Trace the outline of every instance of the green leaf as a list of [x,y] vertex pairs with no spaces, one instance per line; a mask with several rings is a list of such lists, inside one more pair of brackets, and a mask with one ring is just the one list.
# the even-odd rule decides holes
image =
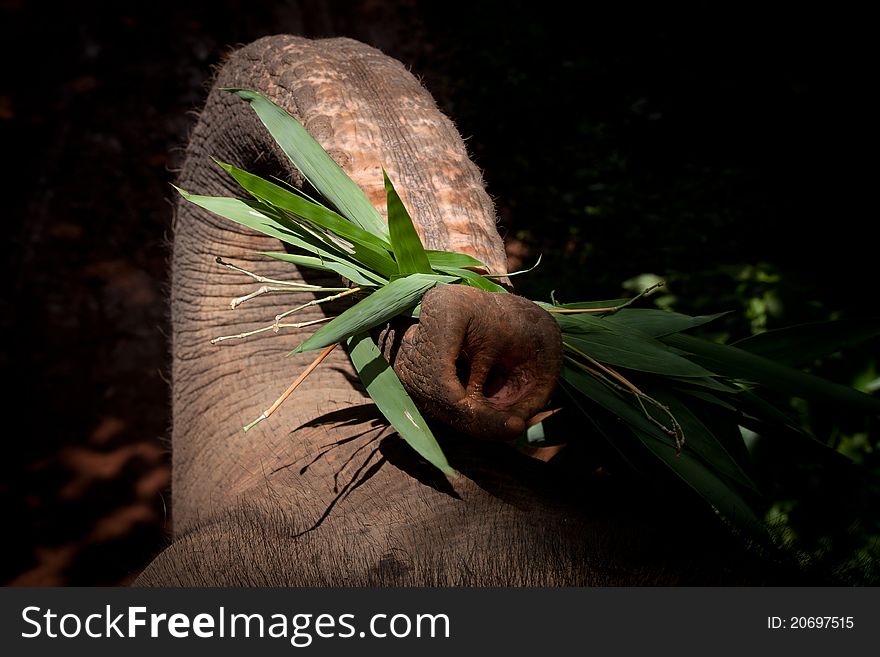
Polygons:
[[217,164],[230,174],[242,187],[256,198],[270,205],[287,211],[299,218],[312,222],[342,238],[371,249],[386,257],[391,247],[385,239],[365,230],[333,211],[317,203],[311,201],[272,182],[223,162],[216,160]]
[[531,267],[513,272],[505,273],[506,274],[498,273],[490,273],[485,276],[495,278],[507,277],[508,278],[528,273],[532,271],[537,268],[540,264],[542,260],[542,254],[539,255],[536,261]]
[[387,229],[379,213],[370,203],[362,191],[343,171],[301,124],[287,112],[257,92],[243,89],[226,89],[249,103],[277,143],[301,173],[340,213],[365,230],[381,237],[387,236]]
[[562,380],[579,393],[623,420],[644,445],[684,481],[737,526],[756,536],[765,536],[763,525],[740,494],[711,464],[707,464],[686,449],[678,454],[669,439],[637,409],[615,392],[590,375],[570,367],[564,367],[561,376]]
[[[328,242],[305,230],[288,219],[279,215],[277,210],[258,201],[244,201],[232,198],[194,195],[175,187],[185,199],[203,208],[239,224],[307,251],[322,259],[346,263],[360,270],[367,276],[369,270],[360,266],[351,255],[340,250],[338,246]],[[390,264],[396,271],[396,265],[389,260]]]
[[713,321],[723,316],[727,313],[693,317],[677,313],[656,309],[633,309],[625,308],[615,313],[604,316],[602,321],[635,329],[652,337],[656,338],[690,329]]
[[427,290],[440,283],[448,283],[454,281],[452,277],[422,274],[412,274],[406,277],[393,280],[350,308],[321,328],[290,353],[294,354],[321,348],[341,341],[389,320],[398,314],[414,307]]
[[281,187],[254,175],[218,161],[219,165],[232,175],[241,186],[261,201],[274,208],[278,213],[275,220],[289,228],[318,237],[325,245],[347,253],[356,261],[368,268],[381,274],[386,278],[397,271],[397,266],[388,251],[390,247],[381,239],[365,231],[337,214],[320,205],[309,201]]
[[590,374],[567,364],[561,370],[560,378],[584,396],[621,419],[633,429],[639,429],[661,441],[673,446],[673,441],[658,428],[646,415],[644,411],[636,406]]
[[760,540],[766,540],[767,533],[763,524],[740,493],[716,473],[711,467],[686,451],[677,456],[673,448],[649,436],[643,436],[642,431],[636,431],[636,435],[643,439],[645,446],[650,450],[685,482],[737,527]]
[[213,213],[246,227],[289,244],[315,252],[323,249],[313,241],[307,241],[279,223],[279,217],[274,209],[260,202],[246,201],[233,198],[196,195],[174,186],[184,199]]
[[347,346],[351,360],[369,395],[388,421],[405,441],[422,456],[445,474],[457,478],[457,474],[449,465],[446,458],[428,426],[396,375],[377,347],[374,341],[364,332],[347,339]]
[[814,376],[735,347],[713,343],[683,334],[674,334],[661,338],[662,342],[690,353],[694,359],[724,376],[755,382],[787,395],[832,404],[842,404],[870,414],[880,413],[880,400],[850,388]]
[[587,408],[592,400],[584,393],[570,384],[564,377],[560,377],[559,385],[569,398],[577,410],[618,454],[633,472],[643,474],[645,469],[637,463],[642,455],[633,453],[633,450],[623,443],[626,436],[630,436],[640,445],[631,428],[621,423],[612,412],[593,401],[592,405],[598,407],[599,413]]
[[[737,412],[737,407],[727,401],[721,397],[697,388],[692,388],[688,386],[680,386],[674,388],[678,394],[685,395],[713,405],[725,410],[733,412]],[[736,390],[731,388],[730,391],[736,394]],[[689,381],[691,380],[683,379],[681,381]]]
[[357,268],[346,263],[328,260],[311,256],[305,256],[283,252],[260,252],[260,254],[271,258],[314,269],[336,273],[360,286],[374,287],[384,285],[388,281],[366,269]]
[[724,475],[741,486],[758,492],[758,488],[722,443],[691,409],[675,395],[666,390],[656,388],[647,391],[652,397],[665,404],[681,426],[685,437],[685,449],[693,451],[715,470]]
[[808,365],[818,359],[845,348],[850,348],[880,335],[880,318],[862,320],[842,320],[808,323],[765,332],[741,340],[731,345],[756,355],[761,356],[792,366]]
[[724,383],[714,377],[695,377],[685,378],[670,376],[669,379],[676,382],[708,389],[723,393],[734,394],[738,393],[738,389]]
[[[630,299],[616,299],[612,300],[594,301],[589,302],[559,303],[536,302],[540,306],[546,310],[564,309],[573,310],[581,310],[585,309],[592,310],[603,308],[615,308],[629,303]],[[585,316],[590,313],[584,313],[577,316]]]
[[690,408],[724,448],[731,457],[748,476],[750,480],[754,481],[755,465],[749,452],[740,427],[741,417],[737,411],[729,409],[723,410],[711,401],[707,403],[692,399],[688,400]]
[[387,174],[383,169],[384,182],[387,201],[388,225],[391,243],[400,274],[422,273],[427,274],[432,273],[432,268],[420,239],[415,229],[411,218],[393,186]]
[[570,316],[554,314],[562,330],[563,342],[604,363],[639,371],[678,377],[712,377],[713,373],[683,357],[674,353],[664,344],[636,330],[624,326],[609,324],[606,318],[593,317],[587,314]]
[[430,265],[435,269],[448,268],[462,268],[473,267],[486,269],[486,265],[472,256],[466,254],[447,251],[425,250]]
[[464,269],[440,267],[438,271],[460,278],[467,285],[493,293],[507,293],[507,290],[503,287],[483,276],[472,271]]

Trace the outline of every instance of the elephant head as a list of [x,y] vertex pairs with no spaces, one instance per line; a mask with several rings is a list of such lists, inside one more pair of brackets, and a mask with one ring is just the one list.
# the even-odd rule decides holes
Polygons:
[[[214,263],[218,255],[268,279],[290,278],[290,265],[256,255],[281,245],[179,200],[175,208],[171,295],[173,498],[175,540],[138,579],[141,584],[555,584],[677,582],[705,574],[694,559],[695,549],[715,560],[719,553],[699,542],[677,544],[674,513],[645,513],[650,497],[623,513],[611,495],[592,496],[585,505],[573,503],[557,473],[500,443],[448,435],[443,444],[451,463],[463,476],[448,482],[391,434],[359,386],[347,356],[336,349],[269,421],[240,432],[312,358],[284,356],[311,331],[306,327],[281,336],[266,331],[232,345],[210,343],[213,337],[263,328],[278,312],[279,297],[260,295],[231,311],[228,300],[253,292],[252,280]],[[350,39],[315,41],[279,35],[265,38],[234,52],[222,66],[190,139],[178,185],[192,193],[233,197],[241,192],[211,158],[303,186],[304,182],[246,104],[223,88],[254,88],[297,117],[378,208],[384,208],[383,166],[392,177],[426,247],[470,253],[495,273],[505,273],[506,262],[489,197],[457,131],[404,65]],[[513,438],[547,402],[560,362],[560,335],[552,318],[533,304],[512,294],[489,294],[458,285],[438,287],[425,295],[418,324],[393,323],[379,334],[382,347],[410,391],[427,411],[466,433],[487,438]],[[299,316],[304,323],[339,310],[315,305]],[[303,271],[308,281],[334,287],[340,281]]]

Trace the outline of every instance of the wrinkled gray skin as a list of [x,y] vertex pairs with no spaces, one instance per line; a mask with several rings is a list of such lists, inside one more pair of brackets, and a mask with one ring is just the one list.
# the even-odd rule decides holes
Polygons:
[[[723,561],[730,557],[713,537],[677,542],[676,510],[660,501],[623,506],[585,479],[575,482],[580,508],[575,508],[560,476],[502,443],[477,440],[451,432],[441,439],[451,463],[463,476],[450,482],[422,462],[382,421],[359,386],[345,354],[338,348],[274,416],[245,434],[240,429],[268,406],[314,356],[284,357],[311,329],[277,335],[270,332],[211,346],[210,338],[266,326],[281,307],[293,306],[301,297],[260,296],[231,311],[229,300],[255,290],[257,283],[215,264],[215,255],[271,278],[291,278],[291,267],[255,254],[282,246],[179,200],[175,214],[172,288],[174,540],[137,579],[139,585],[587,585],[700,583],[750,580]],[[259,90],[297,116],[379,207],[384,207],[380,166],[385,166],[412,212],[427,247],[469,251],[498,271],[506,266],[491,203],[455,129],[437,110],[430,96],[400,64],[361,44],[343,39],[312,42],[282,35],[263,39],[234,53],[221,69],[191,140],[178,185],[197,194],[241,196],[236,186],[210,159],[214,157],[266,176],[275,175],[298,184],[302,182],[244,102],[219,88],[236,87]],[[318,318],[339,308],[313,308],[299,320]],[[339,281],[306,273],[307,281],[338,285]]]

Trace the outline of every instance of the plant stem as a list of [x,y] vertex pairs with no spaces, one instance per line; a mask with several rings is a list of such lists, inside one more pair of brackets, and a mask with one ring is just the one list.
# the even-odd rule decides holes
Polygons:
[[269,286],[264,285],[253,292],[241,297],[236,298],[231,301],[231,306],[233,310],[239,305],[251,299],[264,294],[273,293],[313,293],[319,291],[335,291],[346,288],[322,288],[318,289],[312,288],[303,289],[284,286],[283,287]]
[[221,336],[210,340],[211,344],[216,344],[222,341],[233,339],[240,339],[249,337],[253,335],[272,330],[277,333],[280,328],[300,328],[328,321],[335,317],[325,317],[319,319],[296,323],[278,323],[277,320],[271,325],[254,330],[233,335]]
[[344,291],[334,295],[310,301],[280,314],[275,317],[276,322],[290,315],[300,311],[308,307],[330,302],[361,291],[362,287],[356,287],[349,289],[345,288]]
[[265,283],[302,289],[304,291],[331,291],[344,290],[349,288],[325,288],[321,286],[308,284],[295,281],[285,281],[272,279],[255,274],[236,265],[223,261],[221,257],[217,256],[215,260],[219,265],[246,275],[261,283]]
[[338,343],[334,343],[323,350],[319,355],[282,394],[274,403],[257,418],[247,425],[242,428],[246,432],[258,423],[272,415],[275,411],[295,390],[323,360],[331,353]]

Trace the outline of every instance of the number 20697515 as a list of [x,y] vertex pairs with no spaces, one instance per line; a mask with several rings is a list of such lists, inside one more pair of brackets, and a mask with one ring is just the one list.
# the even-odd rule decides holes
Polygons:
[[802,629],[810,630],[819,629],[825,629],[829,630],[838,629],[853,629],[855,625],[853,616],[791,616],[789,617],[767,616],[767,629],[791,629],[795,630]]

